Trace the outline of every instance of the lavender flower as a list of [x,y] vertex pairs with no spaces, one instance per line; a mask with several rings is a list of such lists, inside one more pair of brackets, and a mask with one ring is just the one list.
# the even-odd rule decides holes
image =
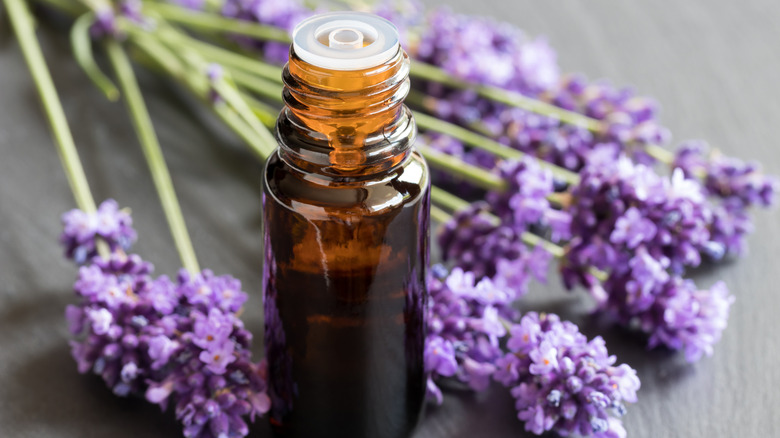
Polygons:
[[[483,168],[487,171],[494,171],[498,161],[495,156],[483,150],[469,148],[465,147],[463,143],[449,136],[436,133],[423,133],[417,141],[429,147],[459,158],[466,163]],[[432,177],[436,182],[437,186],[457,194],[465,199],[478,199],[482,197],[484,192],[468,182],[463,180],[457,176],[435,168],[431,168]]]
[[220,81],[224,73],[221,65],[214,63],[212,63],[207,66],[206,72],[206,76],[208,80],[210,85],[209,87],[208,98],[211,103],[216,105],[217,104],[223,102],[224,98],[220,94],[215,85],[219,81]]
[[640,383],[635,370],[625,364],[615,366],[616,357],[608,355],[603,338],[597,337],[588,341],[571,322],[561,321],[556,315],[530,312],[509,328],[510,337],[507,342],[508,352],[497,361],[498,369],[494,374],[494,379],[511,388],[518,412],[518,418],[525,423],[525,429],[536,434],[552,431],[564,436],[572,434],[597,437],[625,437],[625,432],[618,418],[625,413],[624,403],[635,402]]
[[87,334],[83,341],[71,341],[72,352],[81,373],[91,372],[101,376],[108,386],[118,395],[126,395],[140,390],[143,385],[142,377],[146,378],[145,371],[151,363],[143,351],[144,332],[150,323],[153,313],[146,311],[145,291],[154,289],[150,282],[151,266],[135,255],[127,256],[117,254],[100,263],[80,268],[79,277],[74,286],[76,293],[82,300],[78,306],[70,305],[65,312],[73,335]]
[[117,16],[139,24],[146,25],[150,24],[142,13],[142,4],[141,0],[122,0],[112,3],[100,5],[96,11],[94,23],[90,27],[89,31],[92,39],[111,38],[121,38],[125,37],[124,33],[117,25]]
[[[571,170],[579,171],[585,163],[585,157],[597,144],[611,142],[645,164],[653,161],[640,146],[649,143],[664,143],[669,136],[668,131],[656,122],[658,105],[650,99],[638,96],[630,88],[618,89],[604,81],[588,82],[584,77],[576,75],[560,77],[555,53],[543,39],[529,40],[518,29],[485,19],[454,14],[445,9],[439,9],[430,14],[426,31],[422,34],[419,46],[411,53],[416,59],[438,66],[455,76],[475,83],[491,85],[541,100],[604,122],[604,130],[590,133],[586,128],[561,123],[558,119],[499,104],[479,96],[474,91],[450,89],[435,82],[424,83],[427,96],[425,106],[440,118],[471,128],[476,128],[502,143]],[[465,159],[470,149],[463,150]]]
[[526,294],[529,281],[532,277],[544,282],[551,257],[543,248],[528,249],[521,236],[522,232],[519,228],[498,224],[486,214],[488,204],[480,202],[474,204],[469,208],[456,213],[450,222],[445,225],[439,236],[443,259],[453,261],[455,265],[463,270],[468,271],[478,279],[490,278],[495,285],[511,292],[511,298],[516,299]]
[[701,262],[700,252],[711,246],[711,236],[708,226],[711,215],[700,186],[692,180],[685,179],[679,170],[669,179],[662,178],[645,165],[633,163],[626,155],[618,155],[613,148],[597,148],[590,156],[589,164],[582,171],[580,184],[572,189],[572,204],[568,210],[572,217],[572,242],[567,257],[564,275],[569,285],[575,282],[588,283],[581,275],[591,266],[604,270],[627,269],[639,246],[665,269],[678,274],[687,266],[696,266]]
[[62,215],[62,221],[64,229],[60,237],[60,242],[65,248],[65,256],[79,264],[85,263],[97,254],[97,238],[105,241],[111,251],[117,250],[128,251],[138,236],[132,226],[132,218],[127,210],[120,210],[116,201],[109,199],[100,204],[96,213],[89,214],[77,209],[72,210]]
[[734,199],[746,207],[757,205],[765,207],[769,206],[773,203],[778,184],[777,178],[761,174],[760,165],[756,163],[746,163],[736,158],[728,157],[716,152],[707,154],[709,146],[704,141],[691,141],[681,144],[677,150],[673,167],[681,169],[687,177],[693,177],[702,176],[708,194],[725,199]]
[[[493,85],[515,91],[536,92],[548,89],[555,85],[559,75],[555,52],[551,50],[544,39],[530,40],[517,28],[505,23],[497,23],[488,19],[455,14],[445,9],[436,9],[429,14],[427,26],[413,55],[417,59],[436,65],[457,76],[475,82]],[[431,88],[437,84],[430,84]]]
[[735,301],[723,282],[716,283],[710,290],[699,290],[692,281],[669,275],[651,258],[644,253],[639,253],[630,263],[632,270],[622,275],[613,273],[604,284],[605,298],[600,305],[601,309],[625,326],[636,327],[649,335],[648,349],[661,345],[674,350],[684,350],[686,359],[691,363],[700,359],[702,355],[711,356],[713,352],[713,346],[719,341],[722,331],[726,328],[730,305]]
[[[237,315],[247,298],[238,280],[228,276],[216,276],[209,270],[194,275],[182,270],[175,283],[164,276],[151,278],[152,265],[136,255],[128,255],[118,249],[107,258],[93,257],[92,264],[81,267],[74,288],[81,303],[68,306],[65,313],[72,333],[81,339],[71,341],[72,354],[81,373],[91,372],[100,376],[114,393],[121,396],[144,393],[149,401],[164,408],[174,399],[177,418],[183,423],[185,437],[245,436],[249,433],[245,418],[248,414],[251,420],[270,409],[270,400],[266,393],[266,362],[253,363],[250,356],[251,336]],[[94,250],[95,235],[115,243],[114,236],[129,228],[130,218],[126,212],[119,212],[115,203],[106,202],[95,216],[75,210],[65,215],[66,230],[63,241],[67,246],[91,244]]]
[[429,302],[428,335],[424,354],[425,368],[429,374],[428,391],[429,397],[441,402],[441,392],[434,380],[441,376],[453,377],[477,391],[486,389],[495,368],[494,362],[502,355],[498,340],[507,333],[500,318],[512,318],[516,312],[508,306],[512,299],[511,293],[495,286],[487,277],[477,282],[473,273],[456,268],[447,276],[442,267],[433,269],[433,274],[429,281]]
[[715,153],[707,154],[708,146],[703,141],[691,141],[681,144],[676,153],[673,168],[682,170],[687,178],[703,178],[706,192],[712,199],[712,220],[710,224],[713,244],[707,249],[706,254],[717,260],[727,253],[739,255],[745,251],[745,238],[753,229],[747,210],[753,206],[767,207],[773,204],[779,181],[774,177],[763,175],[757,163],[745,163],[740,160]]
[[527,158],[518,162],[509,161],[503,162],[499,168],[500,175],[508,182],[507,190],[500,192],[492,192],[488,193],[487,199],[496,213],[505,224],[509,224],[521,230],[525,230],[531,225],[537,224],[543,220],[547,212],[551,207],[547,198],[553,191],[553,178],[550,172],[541,168],[536,160],[531,158]]
[[89,29],[90,36],[94,39],[98,39],[106,37],[113,37],[119,35],[119,30],[116,24],[116,19],[114,11],[110,6],[104,6],[96,10],[95,15],[95,21]]

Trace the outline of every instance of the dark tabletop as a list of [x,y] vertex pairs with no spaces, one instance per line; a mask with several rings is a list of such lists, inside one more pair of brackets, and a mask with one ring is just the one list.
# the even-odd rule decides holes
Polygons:
[[[628,1],[458,0],[452,7],[458,11],[488,15],[520,25],[532,35],[547,34],[565,71],[581,71],[593,78],[608,77],[618,84],[631,84],[664,104],[662,118],[678,139],[705,138],[726,153],[760,161],[769,173],[780,173],[780,151],[777,144],[780,121],[780,3],[775,0],[681,0]],[[62,258],[58,245],[59,215],[74,205],[23,60],[4,18],[0,20],[0,437],[180,437],[174,418],[141,401],[114,397],[95,376],[80,376],[69,353],[63,308],[75,300],[70,290],[76,269]],[[578,323],[588,336],[603,335],[611,352],[637,369],[642,382],[639,399],[624,419],[630,437],[780,437],[780,336],[777,331],[780,237],[778,211],[757,212],[748,257],[723,265],[701,269],[693,276],[703,287],[723,278],[737,297],[726,332],[713,357],[688,366],[679,354],[645,350],[637,337],[595,322],[587,313],[591,304],[582,292],[566,293],[555,278],[548,286],[535,285],[522,308],[555,312]],[[261,258],[259,164],[213,119],[195,110],[171,85],[142,74],[144,89],[202,266],[240,278],[251,296],[244,319],[257,336],[262,330],[260,287]],[[95,90],[71,58],[65,34],[45,29],[41,38],[96,199],[112,197],[132,209],[140,238],[135,250],[156,264],[158,273],[174,273],[180,265],[123,104],[110,104]],[[429,409],[414,438],[525,436],[506,391],[496,386],[484,394],[447,392],[443,407]],[[253,427],[253,436],[268,436],[264,420]]]

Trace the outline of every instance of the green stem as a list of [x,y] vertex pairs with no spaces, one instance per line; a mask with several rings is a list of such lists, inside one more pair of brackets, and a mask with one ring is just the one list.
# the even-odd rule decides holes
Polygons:
[[179,45],[193,49],[205,58],[229,68],[241,70],[282,85],[281,68],[272,65],[249,57],[232,52],[211,44],[196,40],[182,33],[175,31],[171,28],[161,29],[158,35],[172,45]]
[[465,162],[459,158],[434,149],[428,146],[417,144],[416,149],[423,154],[427,161],[431,166],[446,170],[452,173],[454,176],[463,178],[484,189],[489,190],[504,191],[507,187],[506,181],[497,175],[489,172],[484,169]]
[[163,19],[196,30],[243,35],[267,41],[274,41],[289,44],[292,40],[287,31],[277,27],[263,25],[243,20],[227,18],[219,15],[201,12],[166,3],[144,3],[144,9],[153,11]]
[[89,32],[90,26],[95,22],[95,15],[91,12],[87,12],[79,17],[75,22],[71,29],[70,36],[71,44],[75,59],[82,69],[92,81],[103,93],[110,101],[116,101],[119,97],[119,91],[113,83],[98,67],[93,55],[91,38]]
[[451,219],[451,215],[442,209],[435,205],[431,205],[430,210],[431,217],[436,221],[442,224],[447,223]]
[[105,43],[108,55],[117,77],[147,162],[165,214],[167,221],[184,268],[192,273],[196,273],[200,271],[198,264],[167,166],[164,159],[151,119],[146,107],[132,68],[124,50],[118,42],[110,40]]
[[276,141],[273,135],[265,125],[262,120],[243,98],[241,94],[230,84],[223,77],[215,86],[218,92],[225,100],[246,123],[256,134],[260,141],[259,145],[261,148],[260,155],[266,158],[276,149]]
[[670,165],[674,162],[675,157],[674,153],[661,146],[649,144],[644,146],[644,150],[646,153],[660,162],[665,164]]
[[243,100],[247,103],[254,114],[268,129],[272,129],[275,127],[279,112],[279,110],[266,103],[256,99],[246,93],[242,93]]
[[567,110],[546,102],[527,97],[521,94],[497,87],[486,85],[471,83],[458,78],[438,67],[419,61],[414,61],[411,66],[410,77],[433,81],[455,88],[472,90],[482,97],[495,101],[536,113],[556,118],[562,122],[582,127],[594,132],[602,132],[604,127],[602,121],[571,111]]
[[282,90],[277,83],[261,78],[255,76],[242,70],[229,69],[231,77],[239,85],[262,97],[272,100],[279,103],[283,103]]
[[136,36],[134,32],[131,42],[144,54],[157,65],[157,67],[174,79],[184,83],[190,91],[202,101],[247,144],[251,151],[263,160],[266,156],[266,149],[264,141],[246,124],[244,120],[234,109],[227,105],[215,105],[208,101],[208,82],[203,75],[186,69],[179,58],[156,39],[145,33],[139,32]]
[[[583,127],[600,133],[603,129],[603,122],[575,112],[566,110],[557,106],[497,87],[470,83],[460,79],[438,67],[416,60],[412,65],[410,77],[434,81],[459,89],[472,89],[483,97],[512,106],[518,107],[533,112],[557,118],[563,122]],[[219,31],[226,31],[263,40],[290,43],[290,38],[286,31],[282,29],[237,19],[233,19],[214,14],[195,12],[177,6],[165,4],[150,4],[146,6],[168,21],[175,22],[196,30]],[[232,60],[243,64],[244,61]],[[213,50],[213,46],[205,50]]]
[[[468,208],[471,204],[469,202],[458,197],[436,186],[432,186],[431,191],[431,196],[432,202],[436,203],[449,210],[454,212]],[[495,225],[500,222],[496,216],[495,218]]]
[[87,213],[92,213],[96,212],[96,207],[69,128],[63,109],[34,31],[34,26],[31,14],[24,0],[4,0],[9,17],[15,32],[24,57],[28,65],[31,75],[36,86],[56,142],[57,149],[66,174],[78,208]]
[[[434,185],[431,189],[431,199],[433,203],[438,204],[452,211],[460,211],[470,206],[469,202],[462,199]],[[548,241],[537,235],[529,232],[523,232],[521,236],[522,241],[530,247],[540,246],[555,257],[561,259],[565,254],[565,249],[560,246]],[[499,218],[492,214],[488,213],[483,213],[493,224],[497,225],[501,222]],[[439,221],[447,221],[441,213],[437,212]]]
[[[5,0],[7,11],[32,77],[37,89],[52,132],[60,159],[78,208],[88,214],[94,214],[97,209],[93,198],[61,103],[34,31],[33,17],[23,0]],[[111,250],[103,239],[97,239],[96,245],[99,255],[104,258],[108,258]]]
[[[415,111],[414,115],[417,126],[423,129],[445,134],[458,140],[466,144],[486,151],[493,154],[498,157],[513,160],[520,160],[530,155],[506,146],[488,137],[478,134],[467,129],[426,114]],[[569,184],[575,185],[579,183],[579,176],[575,173],[563,168],[531,156],[541,167],[550,171],[556,178]]]
[[75,17],[81,15],[89,10],[78,2],[69,0],[37,0],[39,1],[48,4],[53,7],[60,10],[62,12]]
[[[562,122],[582,127],[594,132],[602,132],[605,124],[597,119],[536,99],[497,87],[471,83],[455,76],[436,66],[416,60],[412,65],[410,77],[438,82],[454,88],[475,90],[482,97],[532,112],[556,118]],[[242,35],[268,41],[290,43],[291,39],[286,30],[243,20],[229,18],[213,13],[193,11],[176,5],[160,3],[149,3],[144,6],[169,22],[174,22],[197,31],[224,32]],[[263,86],[253,86],[252,73],[278,83],[280,70],[276,67],[223,49],[219,47],[191,39],[190,43],[219,63],[242,70],[246,76],[239,79],[239,72],[234,72],[237,81],[266,97],[278,98],[269,94]],[[668,165],[674,157],[659,145],[645,145],[649,155]],[[62,9],[74,9],[62,0],[41,0],[52,4]],[[497,156],[505,158],[512,158],[510,152],[494,150]],[[482,146],[466,142],[474,146],[487,150],[493,149],[492,145]],[[570,177],[557,175],[562,180],[571,182]]]

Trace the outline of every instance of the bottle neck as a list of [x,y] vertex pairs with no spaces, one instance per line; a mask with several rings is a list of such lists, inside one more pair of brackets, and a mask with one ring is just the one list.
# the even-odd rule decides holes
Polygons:
[[386,171],[403,162],[410,153],[416,130],[410,111],[402,104],[409,90],[409,57],[400,47],[398,53],[386,63],[370,69],[345,71],[324,69],[302,61],[291,49],[289,61],[283,72],[284,89],[283,96],[286,105],[277,123],[277,136],[280,146],[280,155],[289,164],[305,171],[338,176],[355,176]]

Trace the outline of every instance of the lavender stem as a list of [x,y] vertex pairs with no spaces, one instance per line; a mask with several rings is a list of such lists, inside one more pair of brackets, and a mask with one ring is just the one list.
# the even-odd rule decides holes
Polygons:
[[119,82],[124,98],[132,119],[145,157],[162,205],[173,239],[184,268],[194,274],[200,271],[194,250],[163,154],[150,117],[128,58],[120,44],[113,40],[108,40],[106,44],[106,50]]

